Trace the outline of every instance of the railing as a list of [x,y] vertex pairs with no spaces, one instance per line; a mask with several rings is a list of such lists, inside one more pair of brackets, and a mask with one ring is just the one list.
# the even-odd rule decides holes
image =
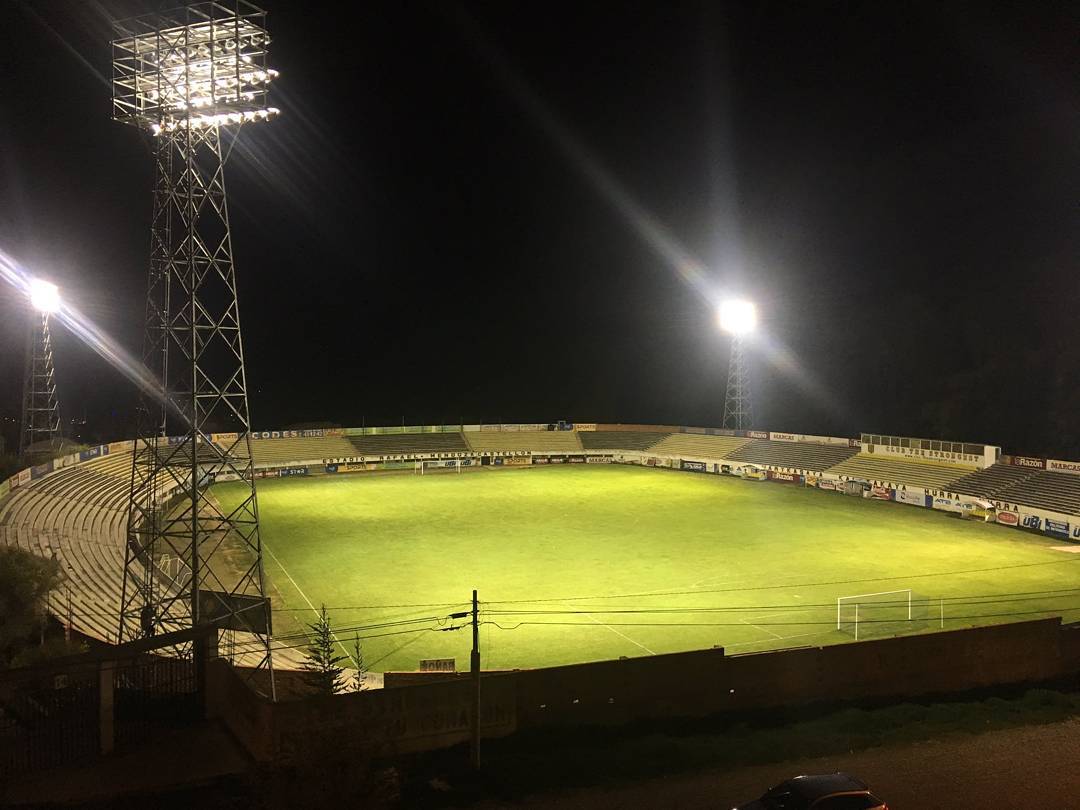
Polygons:
[[[90,760],[100,755],[141,744],[158,732],[198,721],[205,716],[207,661],[216,655],[218,629],[201,627],[58,659],[45,665],[0,672],[0,779],[31,771]],[[178,648],[190,648],[191,654],[182,658],[171,655]]]

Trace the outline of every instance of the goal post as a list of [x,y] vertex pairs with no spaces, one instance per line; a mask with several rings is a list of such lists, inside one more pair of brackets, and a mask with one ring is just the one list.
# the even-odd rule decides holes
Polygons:
[[424,475],[430,472],[436,472],[441,473],[454,471],[461,474],[463,463],[463,459],[457,458],[451,459],[431,459],[419,460],[415,462],[414,473]]
[[841,596],[837,598],[837,631],[852,633],[857,641],[860,636],[860,624],[865,637],[868,623],[876,635],[886,635],[909,627],[915,617],[913,593],[911,589],[898,589],[898,590]]

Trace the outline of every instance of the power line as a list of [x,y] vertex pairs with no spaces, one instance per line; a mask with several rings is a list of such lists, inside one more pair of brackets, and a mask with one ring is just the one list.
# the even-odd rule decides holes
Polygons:
[[504,600],[488,600],[486,604],[518,604],[552,602],[566,602],[603,599],[616,599],[678,595],[696,595],[712,593],[726,593],[771,590],[779,590],[800,587],[805,588],[812,587],[895,581],[913,579],[995,572],[1042,566],[1076,563],[1080,562],[1080,556],[1042,562],[950,571],[825,581],[769,585],[706,589],[689,589],[630,593],[624,594],[578,596]]
[[[578,622],[542,621],[522,621],[509,626],[504,626],[499,622],[488,620],[481,623],[493,625],[501,630],[515,630],[523,626],[567,626],[586,627],[594,629],[615,626],[640,627],[749,627],[745,622],[606,622],[602,624]],[[978,614],[955,616],[948,616],[950,622],[992,618],[1013,617],[1029,615],[1044,615],[1054,611],[1036,610],[1000,613]],[[832,626],[836,624],[835,620],[825,621],[786,621],[754,622],[753,627]],[[911,620],[895,618],[887,619],[860,619],[860,624],[899,624]]]

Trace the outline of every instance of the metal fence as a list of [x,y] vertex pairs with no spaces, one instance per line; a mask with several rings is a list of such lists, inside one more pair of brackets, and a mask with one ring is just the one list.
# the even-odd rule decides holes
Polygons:
[[[89,760],[116,750],[132,749],[161,732],[197,722],[205,716],[205,662],[216,654],[217,630],[201,627],[57,660],[43,666],[0,672],[0,780],[22,773]],[[161,654],[179,649],[190,651],[184,658]]]

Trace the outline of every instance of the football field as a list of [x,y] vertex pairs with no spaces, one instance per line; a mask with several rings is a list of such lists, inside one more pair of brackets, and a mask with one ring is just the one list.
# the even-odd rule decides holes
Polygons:
[[[291,644],[303,644],[298,634],[322,603],[329,608],[336,633],[346,648],[358,633],[371,671],[414,670],[421,659],[454,658],[459,669],[467,669],[472,632],[449,614],[466,611],[474,587],[481,602],[480,648],[485,669],[541,666],[723,646],[731,654],[869,638],[1055,615],[1080,619],[1080,555],[1066,552],[1066,542],[900,504],[855,498],[793,486],[627,466],[583,465],[415,475],[349,475],[259,480],[258,493],[266,575],[274,604],[275,635]],[[227,508],[238,490],[226,483],[213,490]]]

